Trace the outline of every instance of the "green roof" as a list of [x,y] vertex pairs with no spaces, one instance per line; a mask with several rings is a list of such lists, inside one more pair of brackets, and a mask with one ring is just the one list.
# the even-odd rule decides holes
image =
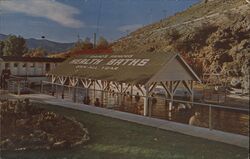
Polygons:
[[145,84],[157,73],[173,58],[179,54],[171,53],[146,53],[144,54],[95,54],[76,56],[69,59],[62,63],[49,73],[50,75],[75,77],[87,79],[101,80],[106,81],[112,81],[128,83],[135,84]]

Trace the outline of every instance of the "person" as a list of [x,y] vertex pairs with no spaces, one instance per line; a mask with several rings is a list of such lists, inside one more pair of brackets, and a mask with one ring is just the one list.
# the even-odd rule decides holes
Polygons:
[[129,101],[131,100],[131,96],[128,90],[126,93],[126,100]]
[[194,112],[196,113],[192,116],[191,117],[189,120],[189,125],[200,126],[201,126],[200,115],[200,113],[198,112]]
[[140,99],[139,93],[137,92],[136,96],[135,94],[135,99],[136,103],[138,103]]
[[151,97],[152,97],[152,106],[155,106],[157,102],[157,98],[156,100],[155,95],[154,92]]
[[188,94],[185,90],[183,100],[186,101],[190,100],[189,99]]
[[7,80],[10,78],[11,72],[7,63],[5,65],[5,69],[2,70],[1,77],[1,82],[2,88],[6,90],[7,88]]
[[101,105],[100,100],[99,102],[99,98],[96,98],[95,102],[94,103],[95,106],[100,107]]
[[83,102],[84,104],[89,105],[90,103],[90,97],[89,96],[85,96]]

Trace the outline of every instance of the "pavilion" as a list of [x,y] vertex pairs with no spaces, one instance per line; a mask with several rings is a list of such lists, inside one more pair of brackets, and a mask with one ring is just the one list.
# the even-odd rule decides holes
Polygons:
[[131,89],[131,95],[134,95],[133,89],[136,88],[143,94],[144,100],[143,112],[146,117],[149,113],[149,99],[156,85],[160,85],[164,88],[167,98],[171,99],[169,106],[171,109],[176,90],[181,83],[185,88],[190,96],[190,100],[193,101],[193,82],[196,81],[200,82],[201,81],[194,71],[192,69],[178,53],[145,53],[143,54],[94,54],[77,56],[70,58],[59,65],[47,74],[52,77],[52,83],[58,83],[62,85],[68,84],[73,87],[81,86],[88,89],[92,86],[98,85],[102,91],[109,91],[111,86],[114,88],[116,93],[124,94],[129,89]]

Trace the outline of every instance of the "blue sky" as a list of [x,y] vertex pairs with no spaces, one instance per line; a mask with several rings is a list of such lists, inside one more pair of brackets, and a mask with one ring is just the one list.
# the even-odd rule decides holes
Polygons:
[[93,32],[97,32],[97,36],[103,36],[112,41],[116,40],[130,32],[142,26],[158,21],[166,16],[172,15],[177,12],[184,10],[193,4],[198,2],[201,0],[4,0],[0,0],[0,33],[5,34],[11,34],[20,35],[26,38],[40,38],[45,35],[46,39],[61,42],[75,42],[77,39],[78,34],[82,40],[87,37],[93,38]]

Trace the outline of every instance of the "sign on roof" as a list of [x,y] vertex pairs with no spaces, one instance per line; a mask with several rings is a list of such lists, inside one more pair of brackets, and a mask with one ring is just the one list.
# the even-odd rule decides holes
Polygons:
[[53,75],[66,76],[77,77],[81,78],[98,80],[111,81],[122,82],[136,84],[144,84],[148,81],[168,63],[172,58],[176,57],[176,54],[170,53],[148,53],[144,54],[102,54],[88,55],[84,55],[73,57],[69,59],[61,64],[56,68],[49,73]]

